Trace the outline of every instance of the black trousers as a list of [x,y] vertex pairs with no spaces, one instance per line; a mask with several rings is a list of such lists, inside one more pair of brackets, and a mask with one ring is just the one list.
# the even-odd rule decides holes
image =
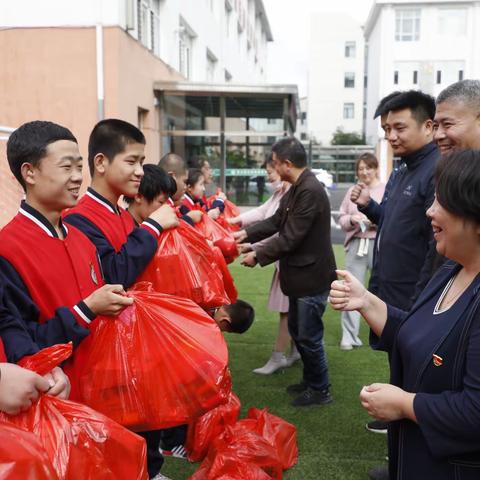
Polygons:
[[164,462],[164,459],[162,455],[159,450],[162,434],[162,430],[156,430],[152,431],[138,432],[138,435],[142,436],[146,440],[147,452],[147,466],[149,478],[153,478],[159,473]]

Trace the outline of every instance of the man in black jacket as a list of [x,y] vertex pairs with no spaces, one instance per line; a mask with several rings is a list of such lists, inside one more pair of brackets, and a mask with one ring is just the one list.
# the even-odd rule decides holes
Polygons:
[[315,176],[307,167],[306,153],[302,144],[293,137],[286,137],[276,142],[272,147],[272,151],[275,167],[282,180],[289,182],[292,186],[282,199],[276,213],[271,217],[236,234],[238,241],[254,243],[278,233],[275,237],[255,251],[245,255],[242,264],[253,268],[257,263],[264,266],[280,260],[280,282],[282,291],[289,297],[290,307],[288,320],[290,333],[302,358],[304,366],[302,382],[288,387],[289,393],[298,395],[292,404],[297,407],[331,402],[328,370],[323,342],[323,328],[322,316],[324,312],[330,284],[335,278],[335,261],[330,239],[330,206],[326,192]]
[[402,163],[390,185],[388,202],[382,205],[377,204],[369,195],[368,188],[360,184],[353,189],[351,198],[371,221],[378,225],[374,268],[378,283],[378,296],[387,303],[404,310],[409,310],[417,296],[421,292],[432,275],[436,252],[432,229],[425,213],[433,202],[434,194],[433,173],[440,153],[433,142],[433,120],[435,113],[435,102],[433,97],[419,91],[407,91],[394,96],[384,108],[389,112],[384,126],[386,137],[392,147],[394,154],[401,157]]

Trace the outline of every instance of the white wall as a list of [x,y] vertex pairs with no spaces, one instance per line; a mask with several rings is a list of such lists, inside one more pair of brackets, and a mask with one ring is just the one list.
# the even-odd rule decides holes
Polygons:
[[[329,144],[333,134],[337,127],[342,127],[345,131],[362,133],[363,125],[364,54],[364,42],[362,29],[359,23],[347,15],[338,13],[317,13],[312,16],[310,30],[311,30],[308,81],[308,127],[311,134],[325,145]],[[345,58],[345,45],[346,41],[356,41],[356,58]],[[355,72],[355,88],[344,88],[344,77],[346,72]],[[354,103],[354,119],[344,119],[343,110],[345,102]]]
[[[232,76],[232,83],[263,83],[266,79],[266,71],[268,43],[265,28],[257,14],[257,0],[240,0],[239,4],[245,13],[245,29],[239,34],[237,25],[239,17],[234,0],[230,1],[232,8],[230,15],[226,14],[225,0],[153,0],[154,9],[159,15],[159,45],[157,51],[161,59],[174,68],[179,70],[179,39],[180,17],[182,17],[193,33],[192,45],[191,80],[200,82],[207,81],[207,47],[217,59],[213,79],[214,83],[223,83],[225,79],[225,68]],[[21,27],[39,27],[90,26],[100,23],[106,26],[118,25],[125,29],[127,25],[127,9],[130,1],[135,6],[137,0],[16,0],[0,2],[0,27],[10,28]],[[137,39],[136,20],[134,18],[134,29],[128,32]],[[247,37],[251,39],[251,48],[247,44]],[[230,21],[227,36],[227,17]]]
[[[367,142],[375,144],[381,133],[378,120],[374,121],[372,117],[379,100],[384,96],[395,90],[419,89],[435,96],[448,85],[458,80],[458,70],[464,70],[464,78],[480,78],[480,56],[477,49],[480,44],[480,2],[461,1],[417,3],[404,1],[382,6],[377,20],[367,38],[369,55],[367,65],[368,84],[367,95],[367,120],[366,124]],[[421,8],[420,37],[418,41],[395,41],[395,11],[399,8]],[[466,9],[466,25],[459,31],[440,30],[440,20],[443,9]],[[418,84],[413,83],[413,70],[418,70]],[[441,83],[437,83],[436,73],[439,69],[442,73]],[[398,85],[394,83],[394,71],[399,71]],[[447,16],[452,17],[447,11]]]

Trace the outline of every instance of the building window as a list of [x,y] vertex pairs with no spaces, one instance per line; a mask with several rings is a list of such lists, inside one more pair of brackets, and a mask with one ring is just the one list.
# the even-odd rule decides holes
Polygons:
[[394,78],[393,82],[396,86],[399,82],[399,73],[398,71],[394,71]]
[[348,58],[355,58],[356,54],[356,42],[354,41],[347,41],[345,44],[345,57]]
[[355,86],[355,73],[353,72],[346,72],[344,78],[344,87],[347,88],[354,88]]
[[217,61],[217,59],[213,53],[207,48],[207,69],[206,76],[207,82],[213,82],[215,78],[215,73]]
[[159,0],[137,0],[137,37],[140,42],[155,54],[159,56]]
[[461,36],[465,36],[467,32],[467,10],[464,8],[440,8],[438,11],[438,35]]
[[343,112],[343,118],[346,119],[353,119],[354,117],[354,103],[344,103]]
[[437,70],[436,73],[436,82],[437,84],[441,84],[442,82],[442,72],[441,70]]
[[188,79],[191,78],[191,63],[192,37],[188,33],[185,28],[181,26],[179,36],[179,70],[182,75]]
[[464,78],[464,72],[463,70],[459,70],[458,73],[458,81],[462,81]]
[[418,84],[418,72],[419,71],[415,70],[413,72],[413,84],[416,85]]
[[140,130],[143,130],[146,126],[147,120],[148,110],[140,107],[138,107],[137,112],[137,125]]
[[397,9],[395,13],[396,14],[395,23],[395,41],[418,41],[420,37],[420,9]]

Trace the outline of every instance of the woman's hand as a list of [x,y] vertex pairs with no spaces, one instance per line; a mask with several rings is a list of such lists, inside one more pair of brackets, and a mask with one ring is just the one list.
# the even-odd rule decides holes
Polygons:
[[413,402],[415,394],[407,392],[391,384],[375,383],[362,388],[360,395],[360,400],[362,405],[367,411],[369,415],[380,421],[387,422],[403,419],[408,419],[416,421],[415,414],[413,408]]
[[350,273],[348,271],[338,270],[336,272],[340,279],[333,282],[331,288],[329,295],[329,302],[335,310],[347,311],[360,310],[366,307],[367,301],[367,291],[363,284]]

